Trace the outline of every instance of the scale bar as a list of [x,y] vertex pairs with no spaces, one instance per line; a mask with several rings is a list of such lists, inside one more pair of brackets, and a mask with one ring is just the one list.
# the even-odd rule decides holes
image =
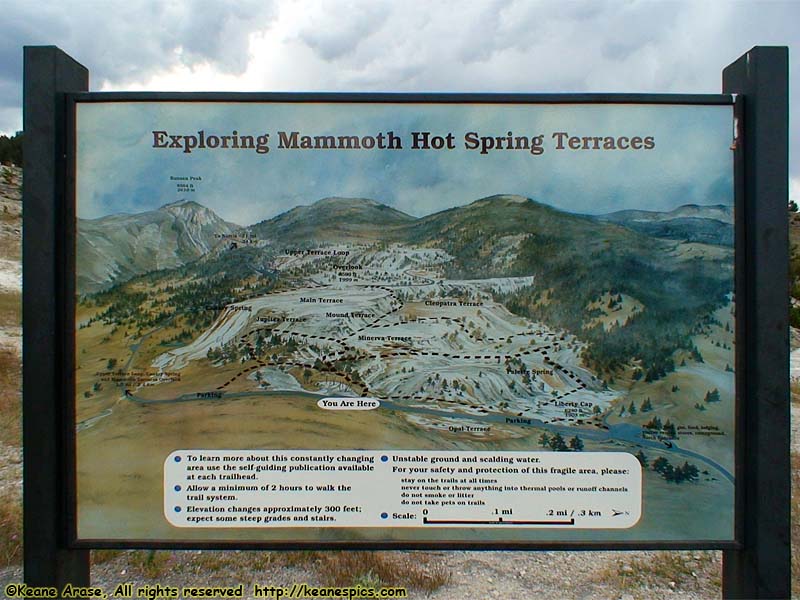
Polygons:
[[440,525],[539,525],[562,526],[570,526],[575,524],[575,518],[564,521],[537,521],[505,520],[501,519],[495,520],[434,520],[423,517],[423,524]]

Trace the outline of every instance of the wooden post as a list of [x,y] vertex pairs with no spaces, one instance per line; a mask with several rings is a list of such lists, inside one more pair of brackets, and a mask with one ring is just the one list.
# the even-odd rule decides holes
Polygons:
[[65,316],[58,299],[65,274],[59,265],[63,255],[61,246],[65,224],[60,221],[65,201],[65,156],[66,132],[65,93],[88,90],[88,71],[59,49],[50,45],[24,48],[23,305],[23,438],[24,578],[28,585],[62,588],[67,582],[80,587],[89,585],[89,550],[68,550],[66,542],[66,521],[68,514],[64,481],[66,476],[63,468],[65,412],[74,399],[64,397],[62,349]]
[[737,306],[744,306],[742,325],[737,371],[742,370],[738,395],[743,413],[737,435],[743,441],[742,464],[737,465],[737,487],[741,493],[738,507],[742,549],[725,551],[723,555],[723,597],[728,598],[787,598],[791,596],[790,485],[790,414],[788,316],[788,50],[784,47],[755,47],[723,71],[723,93],[739,94],[739,155],[736,161],[737,197],[737,222],[743,223],[744,266],[737,278]]

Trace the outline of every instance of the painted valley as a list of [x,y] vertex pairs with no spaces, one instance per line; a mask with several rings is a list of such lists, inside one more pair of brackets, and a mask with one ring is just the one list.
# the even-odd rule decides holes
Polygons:
[[[644,473],[644,517],[631,530],[558,532],[561,539],[686,539],[698,530],[714,541],[733,536],[734,358],[733,220],[730,207],[685,205],[668,212],[626,211],[599,216],[572,214],[520,196],[497,195],[417,218],[370,199],[328,198],[246,227],[228,223],[198,203],[180,200],[154,211],[77,221],[76,420],[78,455],[79,531],[84,538],[110,538],[124,520],[128,539],[210,538],[271,539],[269,530],[175,531],[161,514],[163,457],[180,448],[598,451],[628,452],[638,457]],[[365,539],[407,539],[408,531],[372,529],[356,532]],[[552,531],[505,531],[505,539],[550,539]],[[370,410],[328,410],[325,404],[345,399]],[[452,540],[494,535],[491,531],[454,530]],[[343,534],[302,530],[298,540]],[[413,532],[415,541],[442,533]]]

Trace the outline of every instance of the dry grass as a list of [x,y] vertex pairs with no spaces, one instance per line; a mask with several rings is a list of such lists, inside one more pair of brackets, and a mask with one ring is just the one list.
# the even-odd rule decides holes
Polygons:
[[9,327],[16,327],[21,326],[22,315],[21,310],[21,292],[3,291],[0,295],[0,326]]
[[621,560],[614,566],[601,571],[594,577],[597,581],[611,585],[620,591],[636,596],[649,590],[662,589],[697,590],[701,588],[715,590],[717,594],[721,588],[721,553],[709,551],[678,552],[674,551],[657,551],[644,556]]
[[265,570],[275,562],[275,553],[267,551],[202,551],[188,554],[185,561],[178,567],[179,571],[197,575],[220,575],[241,580],[247,580],[252,574]]
[[791,483],[792,487],[791,502],[791,546],[793,550],[791,558],[792,588],[792,593],[794,597],[800,594],[800,453],[791,452]]
[[[21,216],[20,212],[21,206],[21,202],[12,202],[10,205],[6,197],[3,196],[2,185],[0,185],[0,258],[17,261],[21,260]],[[13,210],[8,210],[11,204]]]
[[173,567],[177,559],[177,553],[169,551],[145,550],[115,550],[102,549],[91,551],[90,555],[92,567],[108,563],[117,562],[117,566],[122,568],[127,572],[133,575],[138,575],[148,579],[158,579],[164,577]]
[[123,552],[125,551],[117,550],[99,549],[97,550],[91,550],[90,555],[91,565],[100,565],[114,560],[125,553]]
[[332,552],[324,555],[318,568],[319,575],[324,585],[339,587],[361,585],[367,587],[403,586],[431,592],[448,583],[452,577],[443,562],[437,561],[431,554],[414,552]]
[[[8,260],[21,260],[21,250],[19,242],[16,240],[10,240],[6,237],[0,235],[0,258],[4,258]],[[0,218],[0,224],[3,222]]]
[[[0,346],[0,445],[4,446],[2,455],[10,461],[14,451],[4,447],[21,448],[21,361],[16,349],[12,347]],[[22,497],[16,468],[10,464],[3,464],[4,472],[0,494],[0,567],[16,565],[22,561]],[[4,291],[0,295],[0,326],[9,327],[18,327],[21,323],[21,293]],[[10,252],[1,254],[4,258],[13,258],[19,254],[18,240],[6,249]]]
[[279,564],[291,567],[301,567],[313,565],[319,562],[324,554],[314,551],[303,550],[301,551],[296,551],[276,552],[274,555],[274,560]]
[[15,350],[0,346],[0,440],[3,444],[17,448],[21,446],[21,370],[20,359]]
[[174,557],[172,552],[152,550],[147,550],[143,551],[134,551],[129,554],[128,563],[130,566],[131,572],[140,574],[150,579],[156,579],[164,577],[169,571],[171,566],[175,561]]
[[5,567],[20,564],[22,560],[22,514],[21,495],[18,491],[7,494],[0,497],[0,541],[0,567]]
[[431,553],[417,552],[380,552],[252,551],[141,551],[96,550],[92,552],[92,565],[99,566],[110,562],[115,572],[125,571],[129,577],[140,577],[147,580],[163,580],[174,576],[200,578],[208,583],[223,584],[250,580],[254,574],[275,572],[282,569],[297,569],[309,573],[315,573],[321,585],[336,586],[358,586],[374,588],[392,586],[413,588],[429,593],[448,583],[451,577],[444,560]]
[[101,566],[111,562],[115,571],[123,570],[130,575],[139,576],[147,580],[159,580],[171,575],[179,575],[195,578],[200,577],[209,581],[247,581],[254,574],[274,567],[293,566],[307,566],[318,561],[317,553],[309,552],[233,551],[170,551],[148,550],[114,550],[103,549],[91,551],[91,562],[93,566]]
[[794,380],[794,379],[790,381],[791,401],[793,403],[800,404],[800,380]]

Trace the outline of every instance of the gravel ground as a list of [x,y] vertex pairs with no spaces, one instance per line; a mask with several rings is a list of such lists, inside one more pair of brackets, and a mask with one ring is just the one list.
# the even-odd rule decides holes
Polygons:
[[[720,552],[670,553],[687,565],[687,572],[673,572],[674,578],[664,577],[641,565],[656,565],[668,553],[658,552],[627,553],[623,552],[456,552],[424,553],[433,564],[442,566],[450,573],[451,581],[431,593],[411,587],[408,597],[413,599],[450,600],[505,598],[512,599],[648,599],[652,598],[691,599],[719,598]],[[148,575],[145,552],[123,552],[113,560],[92,567],[92,583],[111,594],[117,584],[131,582],[135,589],[146,586],[233,586],[243,582],[246,598],[253,598],[253,584],[290,587],[294,583],[307,583],[314,586],[321,585],[313,562],[288,566],[278,553],[263,553],[275,558],[265,558],[257,570],[243,570],[236,565],[237,558],[214,552],[193,552],[159,553],[155,568],[162,570],[155,576]],[[0,590],[9,582],[19,582],[22,575],[20,567],[0,571]]]
[[800,453],[800,404],[796,404],[793,402],[791,406],[791,440],[790,444],[791,452]]
[[[22,172],[20,168],[9,166],[0,166],[0,238],[8,244],[2,247],[7,253],[15,243],[19,245],[21,238],[21,215],[22,211],[21,194]],[[3,258],[18,258],[18,248],[14,256],[3,255]],[[14,269],[19,270],[22,266],[18,264]]]

